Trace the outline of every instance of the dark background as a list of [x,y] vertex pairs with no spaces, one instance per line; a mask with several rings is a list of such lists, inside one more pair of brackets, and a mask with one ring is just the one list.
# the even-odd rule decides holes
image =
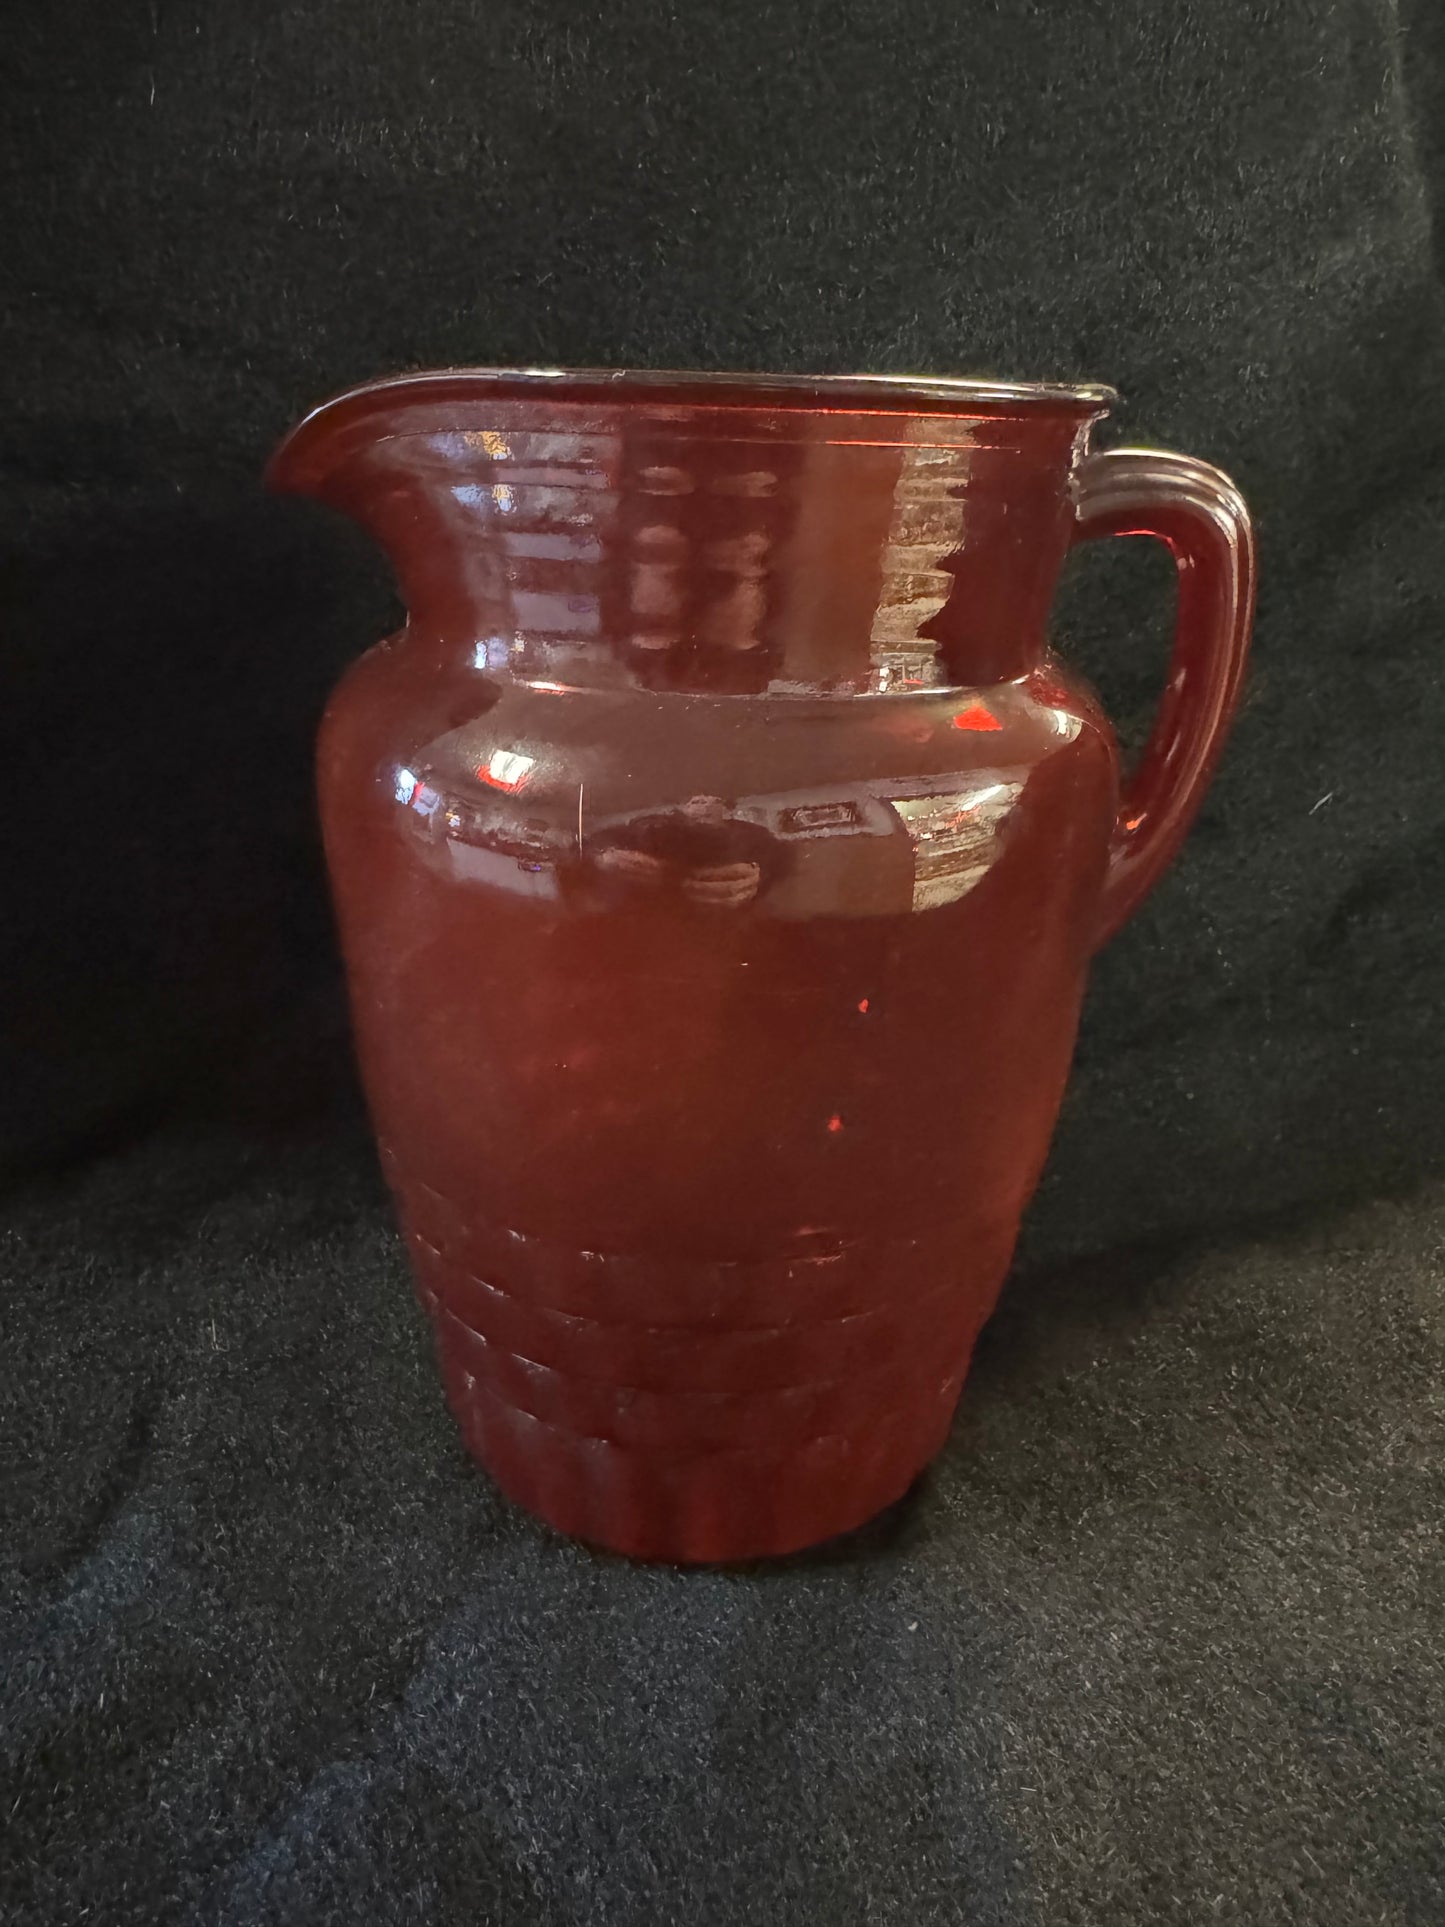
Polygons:
[[[7,15],[0,145],[10,195],[0,259],[5,817],[0,1145],[7,1200],[0,1258],[0,1918],[23,1921],[892,1922],[1435,1922],[1445,1917],[1442,944],[1445,940],[1445,325],[1436,240],[1445,162],[1445,17],[1431,1],[857,0],[711,8],[612,0],[598,25],[559,1],[32,4]],[[395,616],[385,571],[355,530],[258,488],[265,453],[304,406],[353,380],[408,365],[533,361],[1100,377],[1127,398],[1100,440],[1156,439],[1223,464],[1257,509],[1263,565],[1255,672],[1224,768],[1180,867],[1098,965],[1055,1156],[945,1457],[909,1503],[858,1539],[768,1571],[680,1575],[595,1557],[522,1518],[464,1460],[442,1407],[355,1098],[310,797],[310,740],[328,684]],[[1173,585],[1151,545],[1110,543],[1072,561],[1055,628],[1137,743],[1162,681]]]

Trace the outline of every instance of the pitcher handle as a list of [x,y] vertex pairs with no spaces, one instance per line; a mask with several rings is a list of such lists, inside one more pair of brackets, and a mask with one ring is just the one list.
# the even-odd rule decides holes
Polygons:
[[1147,744],[1125,783],[1102,896],[1097,944],[1106,943],[1137,908],[1176,854],[1205,795],[1237,705],[1249,646],[1254,603],[1255,555],[1251,518],[1242,497],[1227,475],[1202,461],[1169,451],[1124,448],[1087,457],[1076,471],[1076,541],[1115,535],[1148,535],[1167,544],[1178,566],[1178,606],[1169,678]]

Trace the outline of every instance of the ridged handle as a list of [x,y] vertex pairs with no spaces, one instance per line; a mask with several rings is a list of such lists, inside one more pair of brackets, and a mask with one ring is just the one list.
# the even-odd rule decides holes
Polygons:
[[1147,535],[1167,543],[1178,568],[1178,606],[1170,675],[1148,742],[1124,789],[1102,900],[1098,944],[1107,941],[1137,908],[1174,858],[1203,800],[1236,708],[1248,652],[1254,605],[1255,555],[1251,519],[1242,497],[1227,475],[1205,463],[1173,452],[1122,448],[1085,459],[1076,475],[1076,541],[1115,535]]

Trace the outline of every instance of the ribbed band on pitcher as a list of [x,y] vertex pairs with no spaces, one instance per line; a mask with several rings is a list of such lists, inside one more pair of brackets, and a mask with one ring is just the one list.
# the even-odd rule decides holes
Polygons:
[[977,1331],[991,1308],[1008,1255],[1008,1236],[969,1240],[957,1227],[818,1257],[749,1264],[678,1264],[564,1251],[505,1232],[472,1231],[467,1254],[446,1250],[414,1225],[411,1249],[421,1295],[432,1317],[447,1394],[469,1444],[507,1491],[568,1532],[634,1555],[692,1560],[762,1556],[819,1537],[818,1521],[841,1533],[901,1495],[945,1435]]

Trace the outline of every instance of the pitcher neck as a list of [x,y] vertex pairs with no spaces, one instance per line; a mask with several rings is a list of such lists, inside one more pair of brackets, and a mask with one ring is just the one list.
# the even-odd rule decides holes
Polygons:
[[391,555],[414,633],[493,669],[548,682],[720,694],[884,694],[1000,681],[1026,673],[1038,660],[1059,569],[1072,533],[1071,472],[1103,403],[1094,391],[1028,390],[992,405],[970,393],[957,408],[912,407],[907,386],[836,398],[819,382],[802,397],[638,389],[509,391],[494,378],[452,376],[449,390],[404,382],[358,391],[310,417],[277,454],[272,481],[318,494],[362,521]]

